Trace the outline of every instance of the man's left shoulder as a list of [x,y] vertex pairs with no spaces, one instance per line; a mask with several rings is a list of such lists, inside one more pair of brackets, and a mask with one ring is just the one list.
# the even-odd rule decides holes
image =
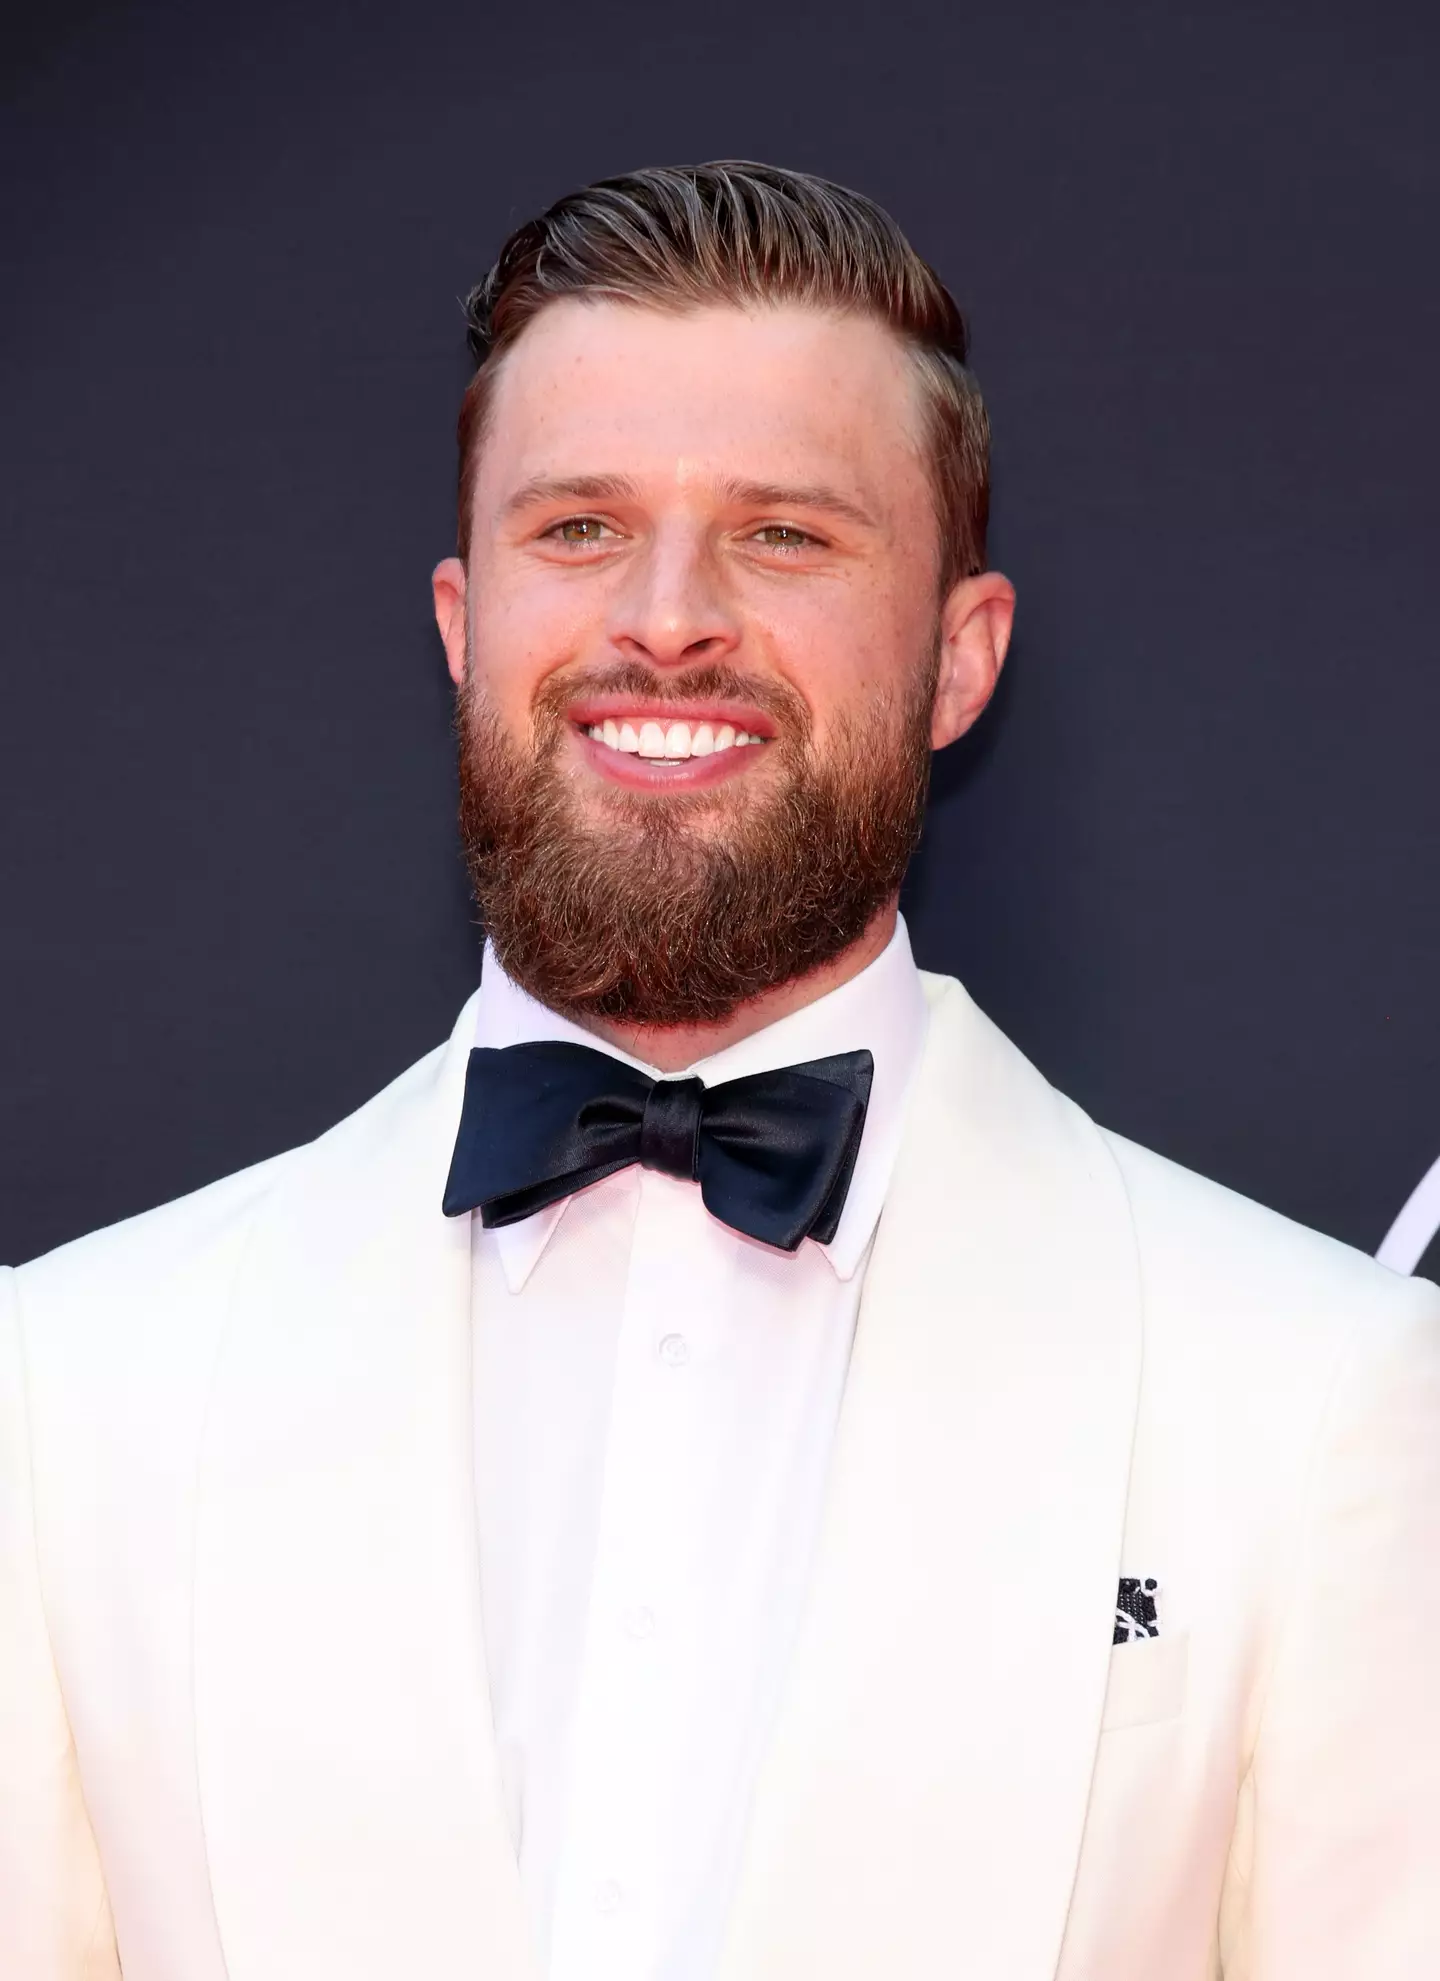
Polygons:
[[1296,1360],[1316,1364],[1358,1353],[1362,1360],[1412,1341],[1440,1340],[1440,1290],[1428,1281],[1405,1279],[1356,1249],[1323,1235],[1107,1130],[1100,1130],[1125,1183],[1134,1226],[1147,1321],[1152,1331],[1198,1331],[1218,1354],[1229,1350],[1261,1364],[1274,1359],[1296,1372]]

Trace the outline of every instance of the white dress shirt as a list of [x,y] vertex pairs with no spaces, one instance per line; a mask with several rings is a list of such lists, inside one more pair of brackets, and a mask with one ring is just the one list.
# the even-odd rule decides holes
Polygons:
[[[902,921],[885,951],[851,982],[687,1070],[709,1084],[863,1047],[874,1055],[873,1088],[851,1186],[834,1242],[784,1254],[737,1234],[705,1212],[697,1184],[632,1166],[515,1225],[488,1232],[472,1217],[476,1462],[484,1620],[492,1701],[509,1816],[540,1959],[550,1981],[708,1981],[717,1958],[753,1790],[803,1600],[865,1269],[900,1137],[906,1094],[923,1045],[927,1008]],[[496,1048],[545,1038],[600,1043],[511,984],[487,948],[474,1043]]]

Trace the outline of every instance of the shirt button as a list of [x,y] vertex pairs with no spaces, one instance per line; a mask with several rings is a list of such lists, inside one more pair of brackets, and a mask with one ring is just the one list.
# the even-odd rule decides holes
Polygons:
[[645,1639],[652,1635],[656,1626],[656,1619],[653,1611],[645,1606],[637,1606],[626,1613],[624,1621],[626,1631],[632,1638]]
[[624,1894],[619,1884],[612,1880],[602,1883],[597,1889],[594,1896],[594,1903],[596,1911],[605,1916],[612,1916],[620,1910],[624,1902]]
[[669,1333],[662,1338],[658,1345],[658,1353],[663,1363],[670,1368],[678,1368],[684,1366],[690,1360],[690,1347],[685,1337],[678,1333]]

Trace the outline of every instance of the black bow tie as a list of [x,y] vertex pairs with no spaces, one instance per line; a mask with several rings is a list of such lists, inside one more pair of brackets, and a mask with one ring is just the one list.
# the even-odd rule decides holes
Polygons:
[[873,1071],[872,1055],[862,1050],[707,1086],[697,1077],[655,1080],[608,1054],[569,1042],[543,1041],[498,1049],[476,1048],[470,1052],[461,1122],[442,1204],[449,1217],[479,1208],[485,1227],[505,1226],[633,1163],[699,1182],[705,1208],[735,1230],[791,1253],[807,1235],[828,1244],[838,1228],[863,1130]]

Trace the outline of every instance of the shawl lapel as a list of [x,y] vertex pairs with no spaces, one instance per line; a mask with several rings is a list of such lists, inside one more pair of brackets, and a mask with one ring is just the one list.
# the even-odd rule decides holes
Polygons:
[[485,1671],[471,1451],[468,1221],[446,1221],[439,1210],[475,1015],[471,1000],[445,1047],[285,1167],[253,1237],[237,1283],[216,1376],[199,1488],[195,1593],[195,1698],[201,1798],[217,1917],[231,1981],[393,1981],[399,1976],[530,1981],[534,1974],[517,1868],[505,1819]]
[[972,1973],[996,1981],[1049,1981],[1056,1969],[1084,1822],[1108,1666],[1140,1365],[1140,1303],[1128,1205],[1115,1164],[1094,1126],[1041,1079],[952,982],[929,979],[930,1037],[867,1279],[808,1604],[756,1800],[720,1981],[877,1981]]

